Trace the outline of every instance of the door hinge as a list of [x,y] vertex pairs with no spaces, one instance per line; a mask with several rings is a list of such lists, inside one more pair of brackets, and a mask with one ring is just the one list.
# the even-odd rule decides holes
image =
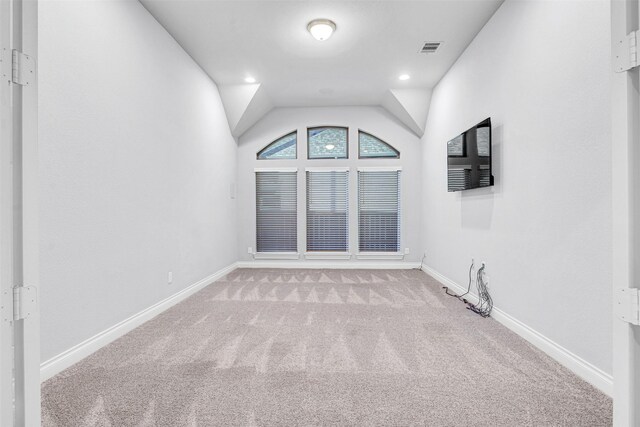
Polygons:
[[615,308],[617,317],[624,321],[634,325],[640,325],[640,298],[639,289],[635,288],[622,288],[617,290],[616,295]]
[[13,319],[16,320],[27,319],[33,312],[34,314],[37,307],[37,288],[34,286],[22,286],[13,288]]
[[625,38],[614,43],[613,49],[614,71],[620,73],[633,69],[639,65],[638,56],[638,31],[631,31]]
[[25,86],[32,84],[35,76],[35,61],[31,56],[14,49],[12,52],[12,77],[11,79],[14,84]]

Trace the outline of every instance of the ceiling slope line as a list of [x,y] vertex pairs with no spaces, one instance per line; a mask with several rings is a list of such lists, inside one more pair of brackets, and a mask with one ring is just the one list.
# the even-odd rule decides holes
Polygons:
[[240,84],[236,85],[225,85],[219,86],[219,92],[225,111],[230,130],[233,136],[238,137],[251,127],[273,108],[273,105],[261,84]]
[[429,110],[431,95],[432,91],[423,89],[390,89],[384,96],[380,105],[393,115],[419,137],[423,136],[425,130],[427,118]]

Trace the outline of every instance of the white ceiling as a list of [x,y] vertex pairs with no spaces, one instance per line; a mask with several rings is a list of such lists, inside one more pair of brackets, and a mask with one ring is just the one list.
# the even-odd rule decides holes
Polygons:
[[[273,107],[356,105],[384,105],[390,90],[418,89],[427,92],[438,82],[500,5],[503,0],[326,1],[292,0],[287,1],[211,0],[141,0],[145,6],[219,86],[243,85],[246,75],[257,78],[260,108],[253,108],[254,114],[260,116]],[[315,40],[306,30],[307,23],[316,18],[328,18],[337,23],[337,30],[329,40],[322,42]],[[422,54],[418,52],[426,40],[444,42],[436,54]],[[399,81],[397,77],[403,73],[411,74],[411,80]],[[238,102],[222,97],[225,104]],[[230,90],[226,93],[238,93],[242,90]],[[250,117],[244,123],[256,122]],[[424,124],[417,123],[418,128],[424,129]]]

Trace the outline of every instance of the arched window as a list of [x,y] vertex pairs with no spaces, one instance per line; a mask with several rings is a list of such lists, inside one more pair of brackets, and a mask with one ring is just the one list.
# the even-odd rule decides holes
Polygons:
[[387,143],[376,137],[366,132],[359,130],[359,158],[400,158],[400,152]]
[[264,159],[297,159],[297,131],[294,131],[286,135],[277,139],[257,153],[257,159],[261,160]]
[[348,128],[344,127],[314,127],[308,129],[308,159],[344,159],[348,158]]

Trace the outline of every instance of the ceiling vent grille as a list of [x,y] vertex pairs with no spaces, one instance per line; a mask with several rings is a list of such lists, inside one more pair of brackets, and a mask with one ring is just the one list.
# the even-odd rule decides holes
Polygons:
[[441,44],[441,42],[425,42],[422,47],[420,51],[420,53],[436,53]]

